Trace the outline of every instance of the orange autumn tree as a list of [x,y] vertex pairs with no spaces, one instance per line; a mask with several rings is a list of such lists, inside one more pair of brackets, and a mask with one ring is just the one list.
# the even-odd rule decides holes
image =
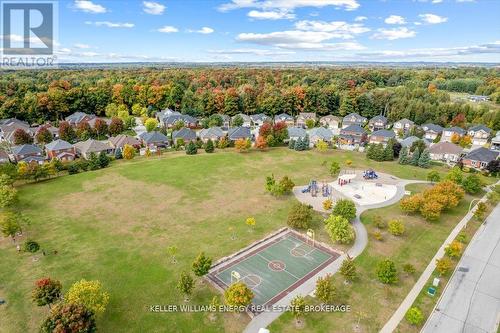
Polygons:
[[229,287],[224,293],[225,302],[229,305],[237,307],[242,306],[248,306],[251,302],[254,296],[252,290],[247,287],[243,282],[236,282]]
[[259,149],[259,150],[263,150],[267,148],[268,146],[266,139],[262,136],[259,136],[256,141],[255,143],[255,147]]
[[235,141],[234,145],[237,151],[238,150],[240,152],[247,151],[250,149],[251,145],[251,141],[248,139],[240,138]]

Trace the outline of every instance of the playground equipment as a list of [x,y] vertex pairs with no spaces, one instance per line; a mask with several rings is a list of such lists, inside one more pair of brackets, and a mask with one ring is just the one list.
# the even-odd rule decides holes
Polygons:
[[302,193],[311,193],[312,196],[315,197],[317,196],[318,188],[317,181],[315,180],[311,180],[308,186],[302,190]]
[[325,182],[323,182],[322,189],[322,195],[323,197],[327,197],[331,196],[332,192],[332,189],[330,185],[329,185]]
[[378,179],[378,175],[376,173],[373,169],[368,169],[363,172],[363,177],[365,180]]

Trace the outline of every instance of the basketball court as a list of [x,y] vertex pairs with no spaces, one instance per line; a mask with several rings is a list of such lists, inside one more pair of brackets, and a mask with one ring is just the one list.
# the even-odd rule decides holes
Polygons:
[[313,234],[309,237],[289,229],[285,229],[276,235],[246,249],[233,258],[224,261],[214,266],[208,276],[211,281],[224,290],[234,282],[243,281],[254,293],[253,305],[259,307],[272,305],[320,271],[339,257],[338,253],[327,247],[314,241]]

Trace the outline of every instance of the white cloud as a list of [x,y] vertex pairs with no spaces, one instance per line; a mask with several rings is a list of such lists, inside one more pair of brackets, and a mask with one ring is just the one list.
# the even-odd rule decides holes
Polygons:
[[277,11],[265,11],[251,10],[251,11],[247,13],[247,16],[254,19],[263,20],[270,20],[289,19],[293,19],[295,18],[295,14],[283,10]]
[[157,30],[158,32],[167,33],[173,33],[178,32],[178,29],[176,27],[170,26],[164,26],[162,27]]
[[[30,47],[45,47],[46,45],[43,41],[50,42],[50,39],[42,38],[41,39],[37,37],[33,36],[29,37],[25,39],[23,36],[15,34],[11,34],[9,35],[0,35],[0,40],[6,39],[10,39],[10,42],[15,44],[22,43],[26,40],[29,42]],[[55,46],[56,42],[53,42],[54,47]]]
[[243,48],[241,49],[219,50],[210,50],[208,51],[209,53],[218,54],[235,55],[233,54],[248,54],[260,56],[277,56],[295,54],[295,52],[293,51],[278,50],[256,49],[251,49]]
[[405,38],[410,38],[415,37],[416,33],[416,32],[405,27],[397,27],[399,28],[387,29],[383,29],[385,28],[378,29],[376,33],[372,36],[372,38],[377,39],[384,39],[393,40]]
[[404,17],[396,15],[391,15],[385,19],[384,22],[387,24],[400,24],[398,25],[406,24],[406,21]]
[[330,38],[338,38],[347,39],[354,38],[354,34],[355,35],[361,34],[370,31],[370,28],[366,27],[362,24],[358,23],[351,24],[343,21],[334,21],[330,22],[320,21],[315,21],[303,20],[305,21],[300,21],[295,24],[296,29],[301,30],[307,31],[326,32],[331,33]]
[[74,5],[75,8],[82,11],[92,13],[104,13],[107,11],[106,8],[101,5],[93,3],[92,1],[88,0],[75,0]]
[[426,14],[422,14],[418,16],[426,23],[429,24],[438,24],[446,22],[448,19],[445,17],[439,16],[434,14],[430,14],[428,13]]
[[155,15],[160,15],[164,12],[166,7],[163,5],[159,3],[151,1],[143,1],[143,11],[148,14]]
[[365,16],[358,16],[353,20],[357,22],[361,22],[368,19],[367,18],[366,16]]
[[90,25],[94,25],[100,27],[98,26],[103,26],[111,28],[132,28],[136,25],[132,23],[131,23],[109,22],[111,21],[98,21],[94,22],[90,21],[86,21],[85,24]]
[[456,0],[456,2],[460,3],[473,2],[477,2],[474,0]]
[[432,0],[432,3],[435,4],[441,3],[443,0]]
[[355,10],[360,6],[357,0],[232,0],[231,2],[223,4],[217,8],[221,11],[227,11],[235,9],[246,8],[273,9],[294,10],[295,8],[306,7],[312,7],[319,8],[329,6],[333,6],[347,10]]
[[75,43],[73,46],[78,49],[87,49],[91,48],[91,46],[87,44],[79,43]]
[[[194,33],[206,34],[210,34],[214,32],[215,30],[209,27],[202,27],[201,29],[197,30],[187,30],[187,32]],[[173,31],[171,32],[175,32],[177,31]]]

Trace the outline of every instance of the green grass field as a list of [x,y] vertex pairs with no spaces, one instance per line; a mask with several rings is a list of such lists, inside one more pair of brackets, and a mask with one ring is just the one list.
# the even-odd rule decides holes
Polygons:
[[[30,219],[23,238],[37,240],[45,251],[59,251],[44,257],[40,254],[18,253],[9,238],[0,239],[0,297],[8,302],[0,307],[0,332],[36,332],[48,309],[34,306],[29,296],[35,280],[47,276],[61,280],[65,291],[75,282],[83,278],[100,280],[111,296],[107,311],[97,320],[100,332],[239,332],[246,324],[246,316],[220,315],[214,324],[202,313],[151,313],[148,306],[156,304],[181,304],[184,298],[174,289],[181,270],[190,270],[192,260],[202,250],[215,259],[229,255],[285,225],[288,212],[295,199],[291,197],[276,199],[264,192],[265,176],[273,173],[278,179],[287,174],[298,184],[306,184],[311,179],[330,179],[327,166],[333,159],[344,165],[346,160],[352,161],[352,167],[361,168],[370,167],[405,178],[424,178],[428,170],[386,162],[382,163],[366,160],[363,154],[333,150],[325,153],[289,151],[286,147],[263,152],[237,153],[230,151],[188,156],[182,153],[171,153],[156,157],[115,162],[107,169],[67,176],[19,187],[20,200],[16,208]],[[451,225],[442,223],[435,226],[421,226],[402,240],[393,240],[399,245],[386,254],[404,260],[427,257]],[[217,291],[199,281],[190,304],[208,304]],[[370,248],[357,260],[368,265],[380,256]],[[328,239],[322,227],[321,216],[315,215],[314,222],[318,239],[324,241]],[[178,263],[172,265],[165,249],[173,245],[179,248]],[[258,221],[252,233],[244,222],[250,215]],[[237,238],[231,241],[229,228],[233,228]],[[457,219],[464,211],[457,210],[452,218]],[[330,327],[328,321],[314,324]],[[424,263],[415,259],[419,269]],[[435,167],[444,174],[447,169]],[[364,220],[369,223],[369,213]],[[368,272],[365,279],[372,279]]]

